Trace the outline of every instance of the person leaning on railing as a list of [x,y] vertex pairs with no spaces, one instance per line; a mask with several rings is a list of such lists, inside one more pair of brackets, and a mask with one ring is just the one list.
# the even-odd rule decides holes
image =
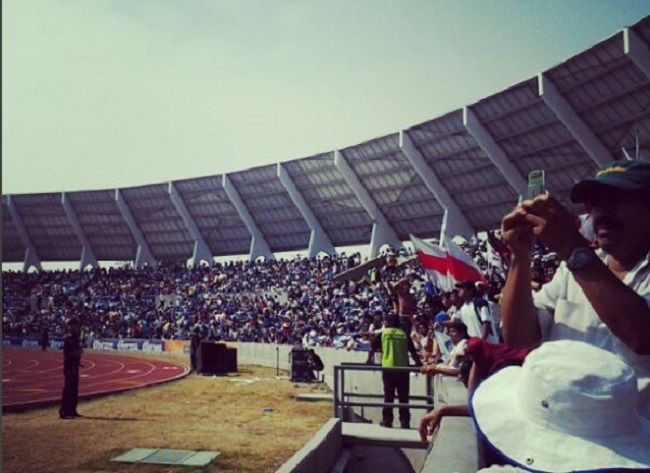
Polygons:
[[[510,366],[518,366],[522,364],[529,353],[529,349],[516,349],[500,343],[492,343],[477,337],[471,337],[467,340],[464,352],[458,355],[467,365],[467,380],[463,379],[468,391],[468,397],[470,397],[478,385],[484,380],[503,368]],[[421,420],[419,429],[421,440],[426,441],[428,436],[434,435],[443,417],[466,417],[470,415],[468,403],[454,405],[444,405],[427,413]],[[422,373],[433,374],[439,372],[436,367],[422,367]],[[465,371],[465,367],[461,366],[461,372]]]

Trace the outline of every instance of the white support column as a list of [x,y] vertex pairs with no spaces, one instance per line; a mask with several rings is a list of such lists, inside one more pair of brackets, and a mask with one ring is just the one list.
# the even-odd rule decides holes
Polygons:
[[7,195],[6,200],[10,214],[24,246],[26,247],[23,264],[23,272],[28,272],[29,268],[35,266],[40,272],[42,268],[40,259],[33,245],[16,206],[11,195]]
[[122,215],[130,229],[132,234],[138,245],[134,264],[136,268],[141,268],[146,264],[153,268],[157,265],[157,261],[150,250],[148,245],[137,224],[124,198],[120,189],[116,189],[115,199],[118,207]]
[[613,159],[611,155],[607,149],[585,123],[577,114],[566,100],[561,95],[553,83],[543,74],[538,74],[538,92],[543,101],[554,113],[580,144],[594,162],[600,167],[610,163]]
[[645,74],[646,78],[650,79],[650,47],[632,30],[628,28],[623,29],[624,53],[630,58],[640,71],[641,70]]
[[456,203],[448,192],[432,169],[428,166],[420,151],[414,145],[407,131],[401,131],[399,137],[400,146],[403,152],[417,173],[422,179],[428,189],[434,196],[445,211],[445,216],[451,215],[449,231],[452,236],[461,235],[469,239],[475,232],[471,225]]
[[191,263],[194,267],[198,267],[202,261],[206,261],[212,267],[214,259],[211,251],[200,232],[194,220],[191,216],[181,196],[173,182],[169,181],[169,193],[172,201],[176,209],[179,213],[186,227],[194,240],[194,245],[193,254],[191,259]]
[[322,251],[330,255],[336,254],[335,248],[331,241],[321,226],[318,220],[312,212],[304,198],[296,187],[294,183],[282,164],[278,162],[277,169],[277,176],[305,220],[311,231],[308,252],[308,257],[312,258]]
[[485,128],[481,124],[472,110],[467,107],[463,108],[463,124],[468,132],[476,141],[499,170],[506,180],[516,193],[526,195],[527,191],[527,181],[521,175],[517,169],[508,159],[505,152],[496,142]]
[[239,215],[244,222],[252,237],[249,259],[252,261],[263,255],[266,259],[275,259],[275,257],[266,241],[236,189],[228,176],[224,173],[223,178],[223,186],[227,195],[237,210]]
[[334,162],[335,166],[341,173],[373,221],[373,226],[370,244],[370,259],[375,258],[383,244],[389,244],[398,250],[403,244],[379,208],[372,199],[367,190],[364,188],[359,179],[345,159],[340,151],[335,151],[335,157]]
[[99,266],[93,249],[82,228],[77,215],[70,202],[65,191],[62,194],[62,204],[63,206],[69,221],[74,230],[82,246],[82,250],[80,262],[80,271],[83,271],[87,265],[91,265],[91,267],[96,268]]

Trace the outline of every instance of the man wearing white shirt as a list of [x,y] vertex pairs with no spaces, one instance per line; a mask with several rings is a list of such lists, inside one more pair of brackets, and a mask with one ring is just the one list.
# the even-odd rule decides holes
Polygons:
[[[459,289],[459,298],[463,303],[452,317],[452,321],[460,321],[466,325],[470,337],[477,337],[492,343],[498,343],[499,339],[487,302],[477,295],[475,282],[471,281],[457,283],[455,287]],[[442,325],[448,325],[450,322],[443,322]]]
[[[550,195],[546,194],[523,202],[502,220],[502,234],[511,251],[511,264],[502,299],[502,317],[503,333],[506,343],[514,347],[532,348],[545,341],[568,339],[583,341],[615,353],[635,369],[639,390],[639,412],[650,419],[650,224],[650,160],[617,161],[601,170],[594,177],[578,183],[571,191],[571,199],[577,203],[584,203],[595,233],[598,250],[594,250],[579,232],[579,220]],[[536,237],[556,253],[562,262],[552,281],[546,284],[533,296],[531,289],[531,254]]]

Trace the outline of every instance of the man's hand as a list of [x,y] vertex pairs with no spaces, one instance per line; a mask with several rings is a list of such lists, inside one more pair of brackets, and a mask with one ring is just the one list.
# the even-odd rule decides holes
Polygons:
[[441,411],[440,409],[434,409],[423,417],[420,422],[420,425],[419,429],[420,437],[423,442],[427,442],[427,437],[433,434],[439,425],[442,418]]
[[421,367],[420,371],[422,374],[429,375],[433,375],[437,374],[437,367],[434,365],[426,365]]
[[501,233],[504,242],[510,249],[514,256],[527,258],[531,255],[535,240],[535,236],[533,232],[533,225],[526,220],[527,213],[521,205],[518,205],[513,211],[505,216],[502,221]]
[[514,256],[527,257],[531,255],[536,237],[553,251],[557,252],[559,257],[564,260],[568,258],[574,248],[589,244],[579,232],[579,223],[575,216],[566,209],[551,195],[545,194],[537,197],[533,200],[524,201],[502,220],[502,234],[504,242],[508,245]]
[[553,251],[557,252],[560,259],[565,260],[570,256],[572,250],[580,246],[585,246],[589,244],[579,232],[579,220],[565,208],[553,197],[547,194],[538,196],[533,200],[524,201],[520,206],[525,220],[531,225],[533,234]]

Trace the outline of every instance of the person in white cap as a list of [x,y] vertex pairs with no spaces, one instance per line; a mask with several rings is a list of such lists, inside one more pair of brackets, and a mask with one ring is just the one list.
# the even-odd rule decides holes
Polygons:
[[[470,411],[479,435],[485,442],[494,464],[509,465],[523,471],[550,473],[626,470],[631,471],[648,471],[650,467],[650,421],[640,416],[637,407],[638,389],[634,369],[610,352],[582,342],[565,340],[545,343],[528,355],[522,366],[512,366],[504,368],[482,382],[475,390],[470,400]],[[481,472],[510,471],[492,467]]]
[[[579,233],[580,221],[551,195],[546,194],[523,202],[502,220],[502,235],[511,252],[510,267],[501,302],[502,329],[505,342],[511,346],[531,348],[550,340],[579,340],[614,352],[635,369],[639,385],[639,402],[642,415],[650,419],[650,224],[650,160],[618,161],[600,170],[594,178],[583,180],[571,189],[571,201],[584,204],[596,235],[597,250]],[[531,290],[531,255],[536,238],[557,254],[561,262],[552,280],[533,294]]]

